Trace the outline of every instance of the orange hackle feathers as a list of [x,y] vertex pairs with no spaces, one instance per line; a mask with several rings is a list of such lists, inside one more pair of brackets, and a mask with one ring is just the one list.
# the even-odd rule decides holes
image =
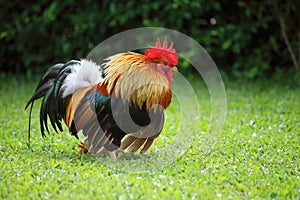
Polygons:
[[136,104],[141,109],[145,102],[147,110],[156,105],[160,105],[165,108],[169,105],[171,101],[172,93],[170,89],[170,84],[167,78],[157,69],[157,65],[145,56],[141,54],[130,52],[126,53],[122,53],[108,58],[110,60],[104,64],[106,76],[101,84],[101,85],[105,84],[108,94],[114,97],[119,97],[125,102],[132,104]]

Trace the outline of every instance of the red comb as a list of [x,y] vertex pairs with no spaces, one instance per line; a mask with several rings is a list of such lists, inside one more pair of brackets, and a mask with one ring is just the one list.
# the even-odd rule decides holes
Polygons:
[[174,48],[173,49],[174,44],[172,41],[169,47],[168,46],[168,42],[166,38],[164,40],[163,45],[162,47],[159,39],[158,37],[157,42],[155,47],[151,46],[150,46],[148,50],[145,51],[145,54],[147,58],[163,58],[163,57],[169,62],[168,64],[172,66],[176,66],[178,61],[178,57]]

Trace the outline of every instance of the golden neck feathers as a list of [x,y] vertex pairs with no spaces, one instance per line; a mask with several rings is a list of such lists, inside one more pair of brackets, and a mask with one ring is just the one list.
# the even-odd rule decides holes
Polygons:
[[145,105],[148,111],[154,106],[159,105],[163,106],[164,109],[171,103],[172,93],[170,89],[170,81],[164,73],[164,71],[160,68],[159,64],[155,63],[142,54],[131,52],[126,53],[122,53],[109,57],[107,62],[103,64],[105,71],[105,77],[101,84],[102,85],[106,85],[106,89],[109,96],[121,98],[124,102],[137,105],[141,109],[145,103]]

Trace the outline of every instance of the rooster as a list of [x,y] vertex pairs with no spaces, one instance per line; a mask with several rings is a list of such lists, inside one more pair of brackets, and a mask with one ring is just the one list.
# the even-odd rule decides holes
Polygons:
[[92,61],[84,59],[78,61],[74,60],[68,62],[64,64],[57,64],[53,66],[45,73],[25,108],[31,105],[29,117],[29,126],[28,139],[30,139],[30,125],[32,109],[34,103],[38,98],[43,98],[40,109],[40,130],[43,137],[45,137],[45,130],[49,133],[48,118],[55,132],[63,131],[61,122],[64,121],[70,132],[74,136],[79,140],[78,133],[81,130],[86,139],[78,145],[80,148],[79,153],[85,153],[89,152],[98,154],[106,151],[111,158],[117,158],[115,154],[116,150],[122,150],[126,152],[143,153],[147,153],[153,145],[162,130],[164,122],[164,110],[171,104],[172,92],[169,85],[172,83],[172,70],[177,70],[176,66],[178,61],[178,57],[172,43],[168,46],[167,40],[165,39],[162,46],[158,38],[156,46],[151,46],[142,54],[134,52],[130,52],[120,53],[107,58],[102,65],[98,65]]

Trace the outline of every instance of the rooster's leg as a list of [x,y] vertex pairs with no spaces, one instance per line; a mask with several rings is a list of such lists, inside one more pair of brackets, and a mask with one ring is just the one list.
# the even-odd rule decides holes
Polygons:
[[[86,144],[85,143],[82,143],[78,144],[79,149],[80,148],[78,152],[78,153],[82,154],[81,153],[87,154],[85,153],[88,153],[88,148]],[[109,157],[112,159],[116,159],[116,156],[115,151],[108,151]]]
[[82,153],[86,154],[88,152],[88,148],[86,147],[84,143],[79,143],[81,144],[78,144],[79,149],[80,148],[78,152],[79,153],[81,154]]
[[116,156],[115,151],[108,151],[109,157],[112,159],[116,159]]

